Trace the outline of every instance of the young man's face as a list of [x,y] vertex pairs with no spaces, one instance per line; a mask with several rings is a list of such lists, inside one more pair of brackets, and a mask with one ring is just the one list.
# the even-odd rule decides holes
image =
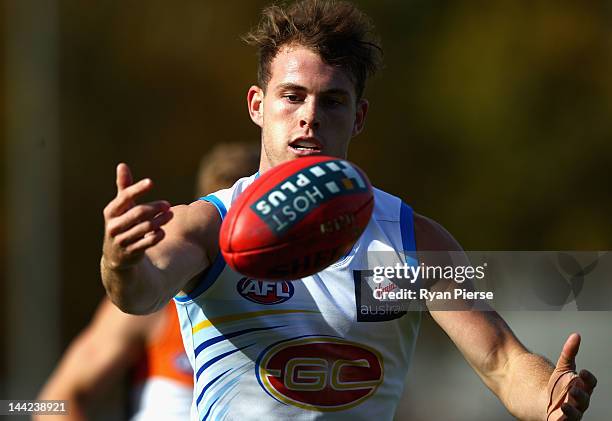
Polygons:
[[285,161],[308,155],[321,154],[346,158],[349,141],[362,130],[368,105],[366,100],[356,101],[355,88],[345,71],[325,63],[319,55],[308,49],[298,46],[282,47],[271,63],[271,77],[265,93],[257,86],[251,87],[248,94],[249,109],[252,120],[262,128],[262,149],[260,171],[264,171]]

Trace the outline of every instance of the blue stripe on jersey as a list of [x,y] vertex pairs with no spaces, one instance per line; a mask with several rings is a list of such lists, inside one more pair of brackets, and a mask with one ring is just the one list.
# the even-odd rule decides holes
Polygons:
[[218,418],[220,420],[224,420],[226,419],[226,415],[230,408],[229,404],[228,403],[220,412]]
[[[216,394],[221,395],[217,398],[215,400],[210,406],[205,416],[202,421],[205,421],[206,419],[209,415],[212,408],[220,398],[226,395],[228,391],[236,385],[240,379],[240,377],[237,377],[229,382],[229,383],[221,388]],[[225,408],[224,410],[222,411],[227,412]],[[222,419],[220,416],[219,418],[215,418],[218,419]]]
[[228,373],[232,369],[229,369],[224,372],[220,374],[212,380],[204,387],[199,395],[196,400],[196,404],[199,404],[202,399],[204,394],[209,387],[210,387],[218,380],[224,375]]
[[209,288],[212,286],[225,267],[226,263],[220,250],[212,266],[211,266],[203,272],[196,287],[188,294],[180,296],[176,296],[175,299],[180,302],[184,302],[195,299]]
[[402,201],[400,212],[400,226],[403,249],[408,263],[412,265],[418,265],[418,261],[416,253],[416,243],[414,229],[413,211],[411,207],[403,202]]
[[222,221],[225,216],[227,212],[227,210],[225,206],[221,200],[211,193],[210,195],[205,196],[200,198],[199,200],[207,201],[215,206],[220,214]]
[[213,406],[220,398],[218,398],[209,406],[208,410],[204,416],[202,420],[203,421],[205,421],[208,417],[209,416]]
[[[202,274],[196,287],[188,294],[174,297],[177,302],[186,302],[196,298],[207,290],[214,283],[225,267],[226,263],[220,251],[219,251],[212,265],[206,270]],[[213,194],[199,198],[199,200],[207,201],[215,206],[219,213],[222,221],[227,212],[225,205]]]
[[196,357],[206,348],[224,340],[228,339],[245,334],[253,332],[266,330],[275,329],[279,327],[284,327],[287,325],[281,325],[277,326],[266,327],[256,328],[252,328],[234,332],[214,337],[203,342],[195,348],[194,352]]
[[218,361],[236,352],[254,345],[255,344],[249,344],[249,345],[232,350],[219,355],[215,357],[203,364],[197,372],[196,375],[196,381],[198,380],[201,375],[204,371],[206,369]]

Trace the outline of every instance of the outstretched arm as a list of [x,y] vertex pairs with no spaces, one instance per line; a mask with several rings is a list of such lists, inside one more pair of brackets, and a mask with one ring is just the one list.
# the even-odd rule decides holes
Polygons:
[[[591,394],[596,383],[595,377],[586,370],[582,370],[579,377],[575,372],[575,357],[578,351],[579,335],[571,335],[565,345],[556,367],[544,358],[527,350],[520,342],[499,314],[494,311],[438,311],[430,310],[431,315],[447,334],[487,386],[496,394],[512,415],[522,420],[571,421],[579,420],[588,407]],[[418,251],[461,251],[459,244],[444,228],[430,219],[415,214],[415,227]],[[466,257],[464,264],[469,264]]]
[[152,182],[147,178],[134,184],[129,169],[124,163],[117,166],[117,196],[104,208],[105,231],[101,269],[103,283],[110,298],[123,311],[135,314],[146,314],[160,309],[179,291],[190,291],[196,276],[207,268],[216,255],[220,218],[213,205],[200,201],[171,208],[167,201],[156,201],[136,205],[136,200],[152,188]]

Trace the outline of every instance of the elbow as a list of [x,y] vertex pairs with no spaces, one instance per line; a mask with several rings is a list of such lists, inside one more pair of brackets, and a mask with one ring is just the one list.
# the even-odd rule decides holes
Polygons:
[[136,315],[144,315],[153,313],[162,308],[165,303],[155,292],[154,286],[143,287],[133,276],[125,277],[130,279],[122,279],[114,274],[103,268],[102,273],[102,282],[108,297],[112,303],[124,313]]
[[[526,419],[523,406],[517,397],[523,394],[522,389],[526,388],[528,383],[525,379],[529,372],[537,369],[531,363],[535,355],[530,352],[527,349],[523,348],[497,356],[497,369],[492,371],[489,376],[490,386],[487,381],[488,387],[492,390],[512,415],[520,419]],[[537,399],[537,395],[534,394],[530,399]]]
[[523,355],[530,354],[529,351],[514,341],[500,336],[496,345],[491,348],[481,362],[480,366],[481,376],[488,387],[505,403],[509,390],[513,389],[513,373],[515,369],[515,363],[522,359]]
[[508,370],[510,362],[509,356],[499,348],[496,347],[489,351],[489,352],[483,360],[480,366],[481,376],[486,384],[497,396],[501,398],[503,394],[504,385],[507,379]]
[[164,307],[159,302],[151,300],[146,300],[146,296],[127,293],[120,288],[107,288],[106,291],[110,300],[118,309],[127,314],[138,315],[145,315],[153,313]]

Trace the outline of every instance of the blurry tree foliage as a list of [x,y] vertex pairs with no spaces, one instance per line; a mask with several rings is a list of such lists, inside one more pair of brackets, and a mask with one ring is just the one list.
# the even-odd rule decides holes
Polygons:
[[[349,157],[363,167],[376,185],[402,197],[418,211],[439,221],[468,249],[611,249],[612,196],[610,191],[612,144],[612,50],[611,11],[606,2],[484,1],[480,2],[372,0],[358,2],[374,19],[384,44],[386,68],[370,82],[366,95],[372,104],[365,132],[355,140]],[[137,178],[149,175],[156,183],[154,196],[177,203],[190,201],[199,157],[216,142],[232,140],[258,140],[259,132],[247,117],[246,92],[256,75],[255,51],[241,42],[239,37],[255,24],[264,2],[229,2],[189,0],[174,4],[159,0],[148,1],[60,2],[61,131],[63,140],[62,187],[66,291],[102,290],[97,277],[102,230],[101,209],[114,193],[114,165],[121,160],[130,163]],[[75,311],[90,312],[96,297],[75,302]],[[70,338],[79,326],[72,327],[65,335]]]

